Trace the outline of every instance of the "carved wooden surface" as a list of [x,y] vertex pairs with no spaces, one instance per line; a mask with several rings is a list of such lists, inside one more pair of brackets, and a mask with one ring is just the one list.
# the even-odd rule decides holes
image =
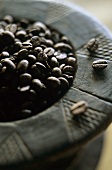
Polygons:
[[[84,11],[76,6],[65,2],[45,0],[40,1],[18,0],[14,0],[12,4],[10,0],[8,0],[5,7],[2,11],[1,15],[10,14],[16,17],[24,17],[35,20],[40,20],[49,24],[64,34],[68,36],[72,43],[76,48],[77,57],[78,63],[78,70],[74,81],[72,86],[69,90],[64,96],[64,97],[52,106],[41,113],[33,117],[29,118],[25,120],[7,123],[0,123],[0,146],[1,144],[0,153],[0,165],[7,165],[17,163],[27,162],[36,160],[37,162],[41,158],[45,158],[45,162],[49,162],[58,158],[58,157],[61,152],[61,157],[71,153],[71,150],[75,151],[93,138],[105,129],[109,125],[112,120],[112,51],[112,41],[111,34],[100,24],[97,21]],[[70,106],[74,103],[79,101],[84,100],[88,102],[89,108],[86,112],[75,119],[71,116],[70,111]],[[104,58],[108,60],[108,67],[102,72],[100,74],[96,74],[93,70],[91,66],[92,61],[99,58]],[[85,46],[89,39],[95,37],[99,38],[100,42],[100,47],[93,56],[89,55],[85,47]],[[64,150],[66,151],[64,154]]]

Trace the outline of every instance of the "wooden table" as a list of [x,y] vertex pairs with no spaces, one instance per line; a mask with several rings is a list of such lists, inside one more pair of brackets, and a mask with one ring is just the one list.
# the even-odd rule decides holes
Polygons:
[[[11,165],[11,169],[19,169],[22,165],[21,169],[29,169],[33,164],[33,169],[37,168],[41,169],[45,169],[48,164],[54,163],[62,158],[65,160],[73,156],[87,143],[93,138],[105,130],[112,120],[112,74],[111,76],[112,68],[112,38],[110,33],[104,26],[99,23],[85,11],[73,4],[63,1],[62,2],[50,0],[35,1],[23,0],[13,1],[8,0],[0,15],[10,14],[16,17],[23,17],[35,20],[40,20],[59,30],[59,31],[68,36],[72,43],[76,48],[78,64],[78,70],[72,86],[66,94],[57,102],[52,106],[39,114],[33,117],[24,120],[7,123],[0,123],[0,145],[1,143],[0,152],[0,165],[8,166],[6,169]],[[88,102],[89,106],[88,110],[84,114],[79,116],[78,119],[73,119],[70,113],[70,108],[72,104],[81,100],[84,100]],[[91,64],[94,60],[100,58],[105,58],[108,62],[108,67],[99,74],[93,71]],[[92,55],[89,54],[85,46],[89,39],[94,37],[98,38],[100,42],[98,51]]]

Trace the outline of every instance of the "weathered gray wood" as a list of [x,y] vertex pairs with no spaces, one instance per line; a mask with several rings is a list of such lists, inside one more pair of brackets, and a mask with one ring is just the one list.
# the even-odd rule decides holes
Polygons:
[[[62,99],[49,108],[37,115],[28,119],[14,122],[6,123],[0,123],[0,146],[1,144],[0,153],[0,165],[4,165],[13,164],[19,162],[34,161],[36,158],[36,162],[41,166],[43,162],[45,163],[52,162],[62,157],[69,155],[77,150],[105,129],[109,125],[112,120],[112,78],[111,71],[112,73],[111,50],[112,46],[111,44],[112,38],[109,32],[105,29],[103,25],[99,24],[95,19],[90,16],[84,11],[76,6],[66,3],[62,3],[58,1],[50,1],[45,0],[41,1],[18,0],[12,1],[8,0],[6,5],[0,14],[2,15],[9,14],[13,15],[20,18],[23,17],[35,20],[40,20],[49,24],[64,34],[68,36],[75,47],[76,47],[78,63],[78,70],[74,81],[72,86]],[[89,104],[89,108],[86,113],[80,116],[75,120],[70,113],[70,106],[74,103],[81,100],[86,100]],[[102,48],[102,51],[98,51],[96,55],[90,56],[84,46],[90,38],[95,37],[99,37],[100,34],[103,38],[100,44]],[[96,74],[93,70],[91,66],[92,61],[98,58],[104,58],[109,56],[109,65],[101,74]],[[104,49],[108,49],[108,55]],[[43,158],[40,162],[39,158]]]

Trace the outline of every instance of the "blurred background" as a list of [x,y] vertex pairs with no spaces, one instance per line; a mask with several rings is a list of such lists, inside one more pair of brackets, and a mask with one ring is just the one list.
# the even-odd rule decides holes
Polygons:
[[[79,5],[88,11],[93,15],[96,17],[105,25],[112,31],[112,0],[98,0],[94,1],[90,0],[69,0]],[[102,150],[100,159],[97,167],[96,170],[112,170],[112,123],[108,128],[104,134],[104,144]],[[90,168],[89,170],[91,170]]]

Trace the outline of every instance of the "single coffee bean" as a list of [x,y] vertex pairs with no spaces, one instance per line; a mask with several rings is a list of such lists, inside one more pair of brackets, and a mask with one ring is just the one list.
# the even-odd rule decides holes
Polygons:
[[17,29],[17,25],[15,24],[8,24],[6,27],[6,31],[9,31],[13,33],[13,34],[16,33]]
[[47,28],[46,25],[44,23],[37,21],[39,22],[35,22],[33,25],[33,28],[38,28],[39,27],[43,33],[44,32],[48,29]]
[[26,49],[31,50],[33,47],[31,43],[29,42],[23,42],[22,45],[22,49]]
[[3,51],[0,55],[0,59],[8,58],[9,57],[9,53],[7,51]]
[[49,47],[45,49],[44,52],[45,53],[46,53],[48,57],[50,57],[54,55],[55,50],[53,48]]
[[77,65],[76,58],[70,57],[68,57],[66,61],[66,64],[72,66],[74,68],[76,68]]
[[21,87],[19,86],[17,89],[21,92],[25,92],[29,91],[30,87],[28,84],[27,86]]
[[27,19],[21,19],[20,22],[20,26],[24,28],[26,28],[28,26],[29,22]]
[[47,78],[47,82],[48,88],[55,89],[59,88],[61,84],[60,80],[57,78],[53,76],[51,76]]
[[51,47],[53,47],[53,43],[54,44],[52,40],[46,39],[46,46]]
[[61,42],[56,44],[55,44],[54,48],[57,50],[62,50],[60,51],[64,52],[68,53],[73,50],[71,46],[68,44]]
[[3,20],[8,23],[8,24],[13,22],[13,17],[11,15],[7,15],[3,17]]
[[64,74],[73,75],[74,75],[74,68],[72,66],[68,65],[67,65],[63,67],[62,71]]
[[69,85],[69,83],[67,79],[63,77],[59,77],[59,79],[61,83],[61,89],[62,91],[68,89]]
[[106,60],[100,59],[95,61],[92,63],[92,65],[93,69],[97,70],[101,70],[105,69],[108,65]]
[[27,60],[28,60],[30,65],[33,65],[37,60],[37,58],[33,55],[29,55],[27,56]]
[[37,54],[41,52],[43,52],[43,51],[42,47],[38,47],[34,48],[34,53]]
[[12,45],[14,43],[14,39],[15,37],[13,33],[9,31],[4,31],[2,34],[2,38],[4,43],[7,45]]
[[33,36],[30,41],[33,46],[36,47],[40,45],[40,38],[37,36]]
[[32,78],[31,74],[25,73],[23,74],[21,74],[19,78],[19,79],[20,86],[24,86],[23,87],[27,85],[30,85]]
[[28,97],[31,101],[34,100],[35,100],[36,96],[36,92],[32,89],[28,92]]
[[39,62],[36,62],[35,64],[40,71],[44,74],[47,74],[47,69],[45,65]]
[[66,59],[67,58],[67,54],[65,53],[61,53],[56,56],[56,58],[57,58],[59,62]]
[[31,72],[32,76],[34,79],[38,78],[38,79],[42,78],[43,75],[41,71],[37,66],[36,64],[35,64],[31,66]]
[[87,44],[87,47],[88,51],[93,52],[94,52],[98,49],[99,43],[97,39],[95,38],[93,38],[89,40]]
[[22,41],[22,43],[25,39],[26,33],[24,30],[19,30],[21,31],[16,32],[16,37]]
[[21,51],[22,47],[22,43],[19,41],[15,42],[15,43],[13,47],[13,49],[14,53],[19,52],[20,49]]
[[48,28],[45,32],[45,37],[47,38],[51,38],[51,32]]
[[2,64],[3,66],[7,66],[5,67],[10,71],[14,71],[16,68],[15,64],[8,58],[4,59],[3,58]]
[[61,64],[59,67],[62,71],[65,66],[65,64]]
[[52,75],[55,77],[60,77],[62,74],[62,72],[60,68],[58,67],[54,67],[52,71]]
[[19,114],[21,114],[22,117],[26,117],[32,114],[32,111],[28,109],[23,109],[25,110],[21,110]]
[[63,73],[63,77],[67,79],[70,85],[73,81],[73,76],[72,75],[64,74]]
[[30,29],[29,32],[34,36],[38,36],[41,31],[40,27],[36,27],[38,28]]
[[53,67],[58,67],[59,65],[59,63],[57,59],[55,58],[57,57],[52,57],[50,61],[50,67],[55,68]]
[[58,32],[54,31],[53,30],[51,37],[54,43],[58,43],[60,40],[60,34]]
[[41,93],[43,89],[44,91],[45,89],[45,85],[38,79],[33,79],[32,82],[32,86],[31,84],[32,89],[36,91],[37,93]]
[[17,65],[17,69],[20,74],[21,72],[21,74],[26,72],[28,68],[29,64],[29,62],[28,61],[24,59],[25,60],[21,60]]
[[76,115],[82,114],[82,113],[86,112],[86,111],[88,107],[88,106],[87,102],[83,101],[81,101],[77,103],[72,105],[70,109],[71,114]]
[[18,60],[20,60],[26,58],[28,55],[28,50],[27,49],[23,49],[19,51],[17,55]]
[[61,39],[61,41],[65,43],[69,43],[69,41],[67,37],[66,36],[62,36]]
[[37,60],[40,62],[46,62],[48,59],[48,57],[46,53],[42,52],[40,52],[37,56]]

